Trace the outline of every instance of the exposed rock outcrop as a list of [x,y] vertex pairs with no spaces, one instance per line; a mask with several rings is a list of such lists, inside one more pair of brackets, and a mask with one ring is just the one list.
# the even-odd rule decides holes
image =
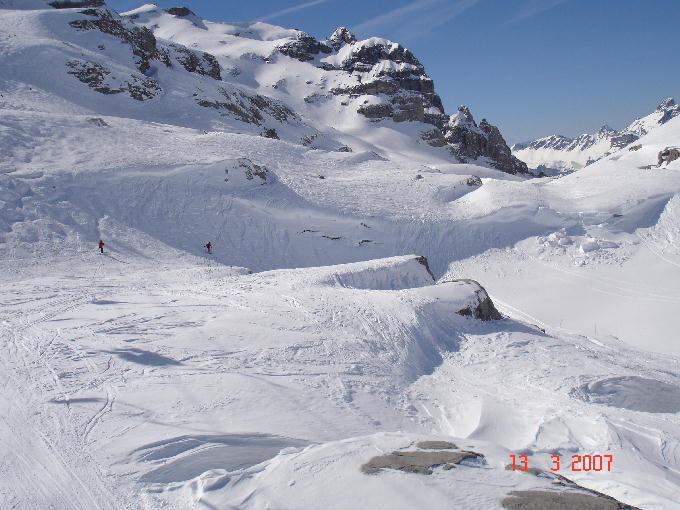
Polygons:
[[193,11],[192,11],[186,7],[180,6],[176,7],[172,7],[164,9],[164,10],[170,14],[180,17],[187,17],[185,16],[195,15]]
[[161,91],[161,87],[154,79],[141,75],[133,74],[127,75],[123,78],[113,76],[110,70],[95,62],[78,60],[73,59],[67,62],[67,65],[71,70],[67,73],[75,76],[78,80],[84,83],[97,92],[104,94],[116,94],[127,92],[134,100],[143,101],[154,98]]
[[434,83],[426,73],[424,67],[409,50],[396,43],[375,38],[355,43],[356,38],[350,33],[338,28],[328,40],[338,40],[338,30],[342,35],[344,44],[351,44],[351,48],[340,62],[325,68],[329,70],[340,70],[357,75],[360,83],[336,88],[330,91],[334,94],[356,96],[362,95],[387,96],[385,102],[360,107],[359,112],[370,118],[391,118],[397,122],[412,121],[431,122],[431,119],[426,120],[426,115],[439,116],[445,114],[441,100],[434,90]]
[[436,94],[433,81],[426,73],[424,67],[410,51],[397,43],[377,38],[357,42],[355,36],[345,28],[341,26],[328,39],[328,45],[338,52],[333,58],[322,59],[321,66],[328,71],[344,71],[355,77],[354,83],[333,88],[330,93],[337,95],[347,95],[351,98],[362,96],[372,96],[374,100],[366,101],[357,107],[357,112],[372,120],[390,119],[396,122],[421,122],[434,126],[422,134],[422,139],[431,145],[438,147],[448,146],[452,155],[464,162],[485,158],[491,166],[508,173],[528,173],[528,167],[511,155],[511,151],[497,128],[484,120],[478,127],[466,107],[461,107],[464,111],[450,117],[446,114],[440,97]]
[[438,283],[457,282],[464,282],[476,286],[475,294],[476,296],[475,300],[466,307],[458,311],[458,314],[465,316],[470,317],[484,321],[499,320],[503,318],[496,308],[485,289],[477,281],[470,279],[454,279],[452,280],[445,280]]
[[475,452],[462,450],[449,450],[450,447],[446,446],[447,450],[432,451],[434,448],[428,448],[429,451],[395,451],[390,454],[374,457],[365,464],[361,466],[361,471],[366,474],[374,474],[386,469],[392,469],[406,472],[430,475],[433,473],[433,468],[444,465],[444,469],[451,469],[456,465],[467,459],[484,458],[481,454]]
[[336,51],[345,44],[351,44],[357,41],[355,36],[348,28],[344,27],[338,27],[328,39],[328,41],[332,47]]
[[132,53],[138,58],[136,65],[140,72],[145,73],[150,67],[151,60],[162,61],[168,68],[171,64],[167,50],[160,49],[157,45],[156,38],[148,28],[135,26],[124,21],[115,13],[108,9],[90,9],[82,13],[97,19],[86,19],[71,21],[70,25],[80,30],[98,30],[104,33],[112,35],[130,46]]
[[249,158],[239,158],[230,162],[225,170],[226,176],[224,181],[235,186],[243,186],[262,185],[273,182],[274,178],[272,173],[264,166],[253,163]]
[[[106,34],[112,35],[130,46],[132,52],[137,59],[136,65],[140,72],[145,73],[150,69],[152,61],[158,61],[168,67],[173,66],[173,60],[189,72],[207,76],[221,82],[221,69],[216,57],[209,53],[195,51],[179,44],[170,44],[168,48],[160,45],[150,29],[138,26],[121,17],[109,9],[103,8],[101,9],[88,9],[81,12],[91,18],[72,21],[70,25],[79,30],[98,30]],[[179,15],[195,17],[192,12],[185,8],[170,8]]]
[[296,40],[290,41],[277,46],[277,51],[284,55],[304,62],[312,60],[320,53],[328,54],[332,52],[332,48],[326,44],[322,43],[312,36],[304,32],[299,32]]
[[481,157],[488,157],[494,161],[493,165],[509,174],[528,173],[528,166],[513,156],[509,147],[496,127],[490,124],[484,118],[477,126],[467,106],[460,106],[456,115],[451,116],[450,121],[442,130],[444,139],[453,154],[463,161],[475,160]]
[[624,504],[612,498],[602,495],[594,495],[575,492],[558,492],[539,490],[525,490],[523,491],[511,491],[509,497],[502,500],[502,506],[509,510],[569,509],[588,510],[640,510],[639,508]]
[[428,259],[424,256],[416,256],[415,260],[422,265],[423,265],[429,275],[432,279],[433,281],[436,280],[436,279],[429,266],[429,264]]
[[249,95],[241,91],[229,91],[223,87],[218,87],[219,98],[211,98],[205,97],[195,99],[198,105],[228,112],[235,115],[240,121],[261,126],[265,120],[265,114],[280,122],[287,122],[293,120],[300,120],[298,115],[285,106],[267,97],[260,95]]
[[658,153],[658,166],[660,166],[664,163],[669,163],[676,160],[680,158],[680,149],[676,148],[666,148]]
[[219,81],[222,81],[220,66],[215,56],[206,52],[197,52],[181,45],[171,44],[170,47],[174,50],[176,59],[187,71],[207,76]]
[[[511,491],[507,497],[503,499],[501,503],[503,507],[509,510],[521,510],[560,509],[569,510],[573,509],[584,510],[642,510],[637,507],[625,504],[609,496],[594,490],[583,487],[571,480],[554,472],[529,467],[526,471],[519,471],[525,474],[552,481],[552,487],[548,490],[529,490]],[[505,469],[512,469],[509,464]]]

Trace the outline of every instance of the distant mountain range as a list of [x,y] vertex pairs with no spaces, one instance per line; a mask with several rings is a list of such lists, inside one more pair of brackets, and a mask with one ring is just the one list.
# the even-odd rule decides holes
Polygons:
[[665,123],[680,114],[680,106],[671,97],[661,102],[654,112],[633,122],[621,131],[616,130],[607,125],[602,126],[596,134],[583,134],[573,139],[560,135],[554,135],[523,143],[519,143],[512,146],[512,154],[523,161],[537,174],[543,173],[549,175],[570,172],[584,167],[632,143],[656,127]]

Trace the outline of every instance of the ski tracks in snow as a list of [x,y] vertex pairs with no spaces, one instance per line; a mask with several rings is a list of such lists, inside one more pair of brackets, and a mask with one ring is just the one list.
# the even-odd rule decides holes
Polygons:
[[[91,292],[86,288],[65,288],[63,293],[45,295],[46,289],[39,284],[26,288],[26,281],[21,285],[7,284],[2,292],[2,301],[13,303],[1,318],[0,333],[0,348],[4,354],[0,360],[0,380],[4,389],[0,399],[0,429],[5,453],[0,470],[6,476],[0,476],[0,500],[3,508],[20,510],[38,508],[69,508],[83,510],[133,508],[121,498],[121,491],[114,497],[107,478],[86,448],[85,440],[105,410],[101,410],[92,417],[81,433],[77,426],[77,417],[73,415],[71,406],[61,397],[74,389],[70,370],[74,369],[73,362],[84,366],[84,370],[95,375],[97,368],[89,358],[61,337],[61,329],[46,329],[41,327],[46,321],[53,321],[66,312],[73,311],[91,300]],[[32,298],[23,302],[12,297],[28,294]],[[109,410],[113,402],[110,394],[107,403]]]

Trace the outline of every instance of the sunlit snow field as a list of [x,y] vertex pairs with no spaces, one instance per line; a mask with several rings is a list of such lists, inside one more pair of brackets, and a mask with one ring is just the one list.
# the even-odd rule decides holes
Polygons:
[[[559,471],[574,482],[645,510],[680,509],[680,351],[676,318],[680,305],[680,160],[654,169],[640,169],[680,137],[680,119],[674,119],[639,140],[640,151],[622,151],[561,179],[524,179],[472,164],[453,164],[428,145],[405,143],[408,128],[385,122],[344,127],[342,142],[358,141],[352,154],[264,138],[228,120],[213,131],[204,119],[178,118],[158,107],[149,119],[117,97],[103,100],[92,91],[50,92],[44,80],[16,69],[0,79],[0,380],[0,504],[3,508],[106,509],[159,508],[434,508],[497,509],[510,491],[548,487],[549,481],[505,468],[512,455],[526,455],[530,466],[550,470],[552,455],[612,455],[612,471]],[[427,475],[395,471],[366,476],[359,468],[373,457],[434,439],[448,440],[485,457]],[[23,32],[49,32],[51,17],[0,10],[15,37],[2,41],[0,63],[44,54]],[[484,322],[457,313],[478,299],[478,286],[462,279],[474,279],[485,287],[504,319]],[[247,178],[244,168],[266,167],[266,177]],[[202,246],[209,240],[215,248],[210,256]],[[97,240],[106,242],[104,255],[97,252]]]

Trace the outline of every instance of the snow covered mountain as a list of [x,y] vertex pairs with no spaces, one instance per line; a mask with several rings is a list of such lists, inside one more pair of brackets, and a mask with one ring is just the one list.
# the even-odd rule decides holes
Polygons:
[[[427,122],[438,110],[426,79],[405,49],[381,40],[363,44],[341,29],[324,42],[266,24],[213,24],[179,7],[164,11],[148,5],[120,16],[103,8],[101,0],[46,2],[39,0],[0,0],[0,403],[0,507],[19,510],[164,509],[358,508],[499,510],[537,508],[680,509],[680,364],[676,317],[680,301],[680,158],[655,167],[658,153],[680,139],[680,118],[672,119],[637,140],[638,150],[618,152],[559,180],[529,179],[503,166],[497,131],[462,108],[440,126]],[[388,85],[417,78],[422,89]],[[369,90],[346,91],[369,82]]]
[[568,172],[582,168],[620,149],[633,143],[653,129],[667,122],[680,114],[680,107],[671,97],[661,102],[654,112],[633,122],[623,130],[617,131],[606,125],[602,126],[596,134],[584,134],[574,139],[559,135],[554,135],[529,142],[512,145],[512,153],[538,173],[542,172],[546,174]]
[[27,39],[23,58],[32,60],[32,68],[51,82],[40,83],[37,75],[34,83],[101,115],[124,109],[132,109],[139,120],[162,121],[170,117],[183,119],[175,122],[193,128],[254,133],[316,148],[363,151],[370,150],[382,155],[400,151],[410,155],[436,153],[449,161],[474,161],[511,173],[526,173],[526,166],[510,154],[510,150],[497,129],[483,120],[478,127],[469,113],[447,116],[433,83],[416,57],[401,45],[377,37],[358,42],[348,30],[340,27],[326,41],[319,41],[302,31],[285,29],[263,23],[243,24],[211,23],[200,19],[185,7],[165,10],[150,3],[121,17],[98,0],[93,2],[52,2],[56,7],[80,6],[84,8],[43,13],[29,46]]

